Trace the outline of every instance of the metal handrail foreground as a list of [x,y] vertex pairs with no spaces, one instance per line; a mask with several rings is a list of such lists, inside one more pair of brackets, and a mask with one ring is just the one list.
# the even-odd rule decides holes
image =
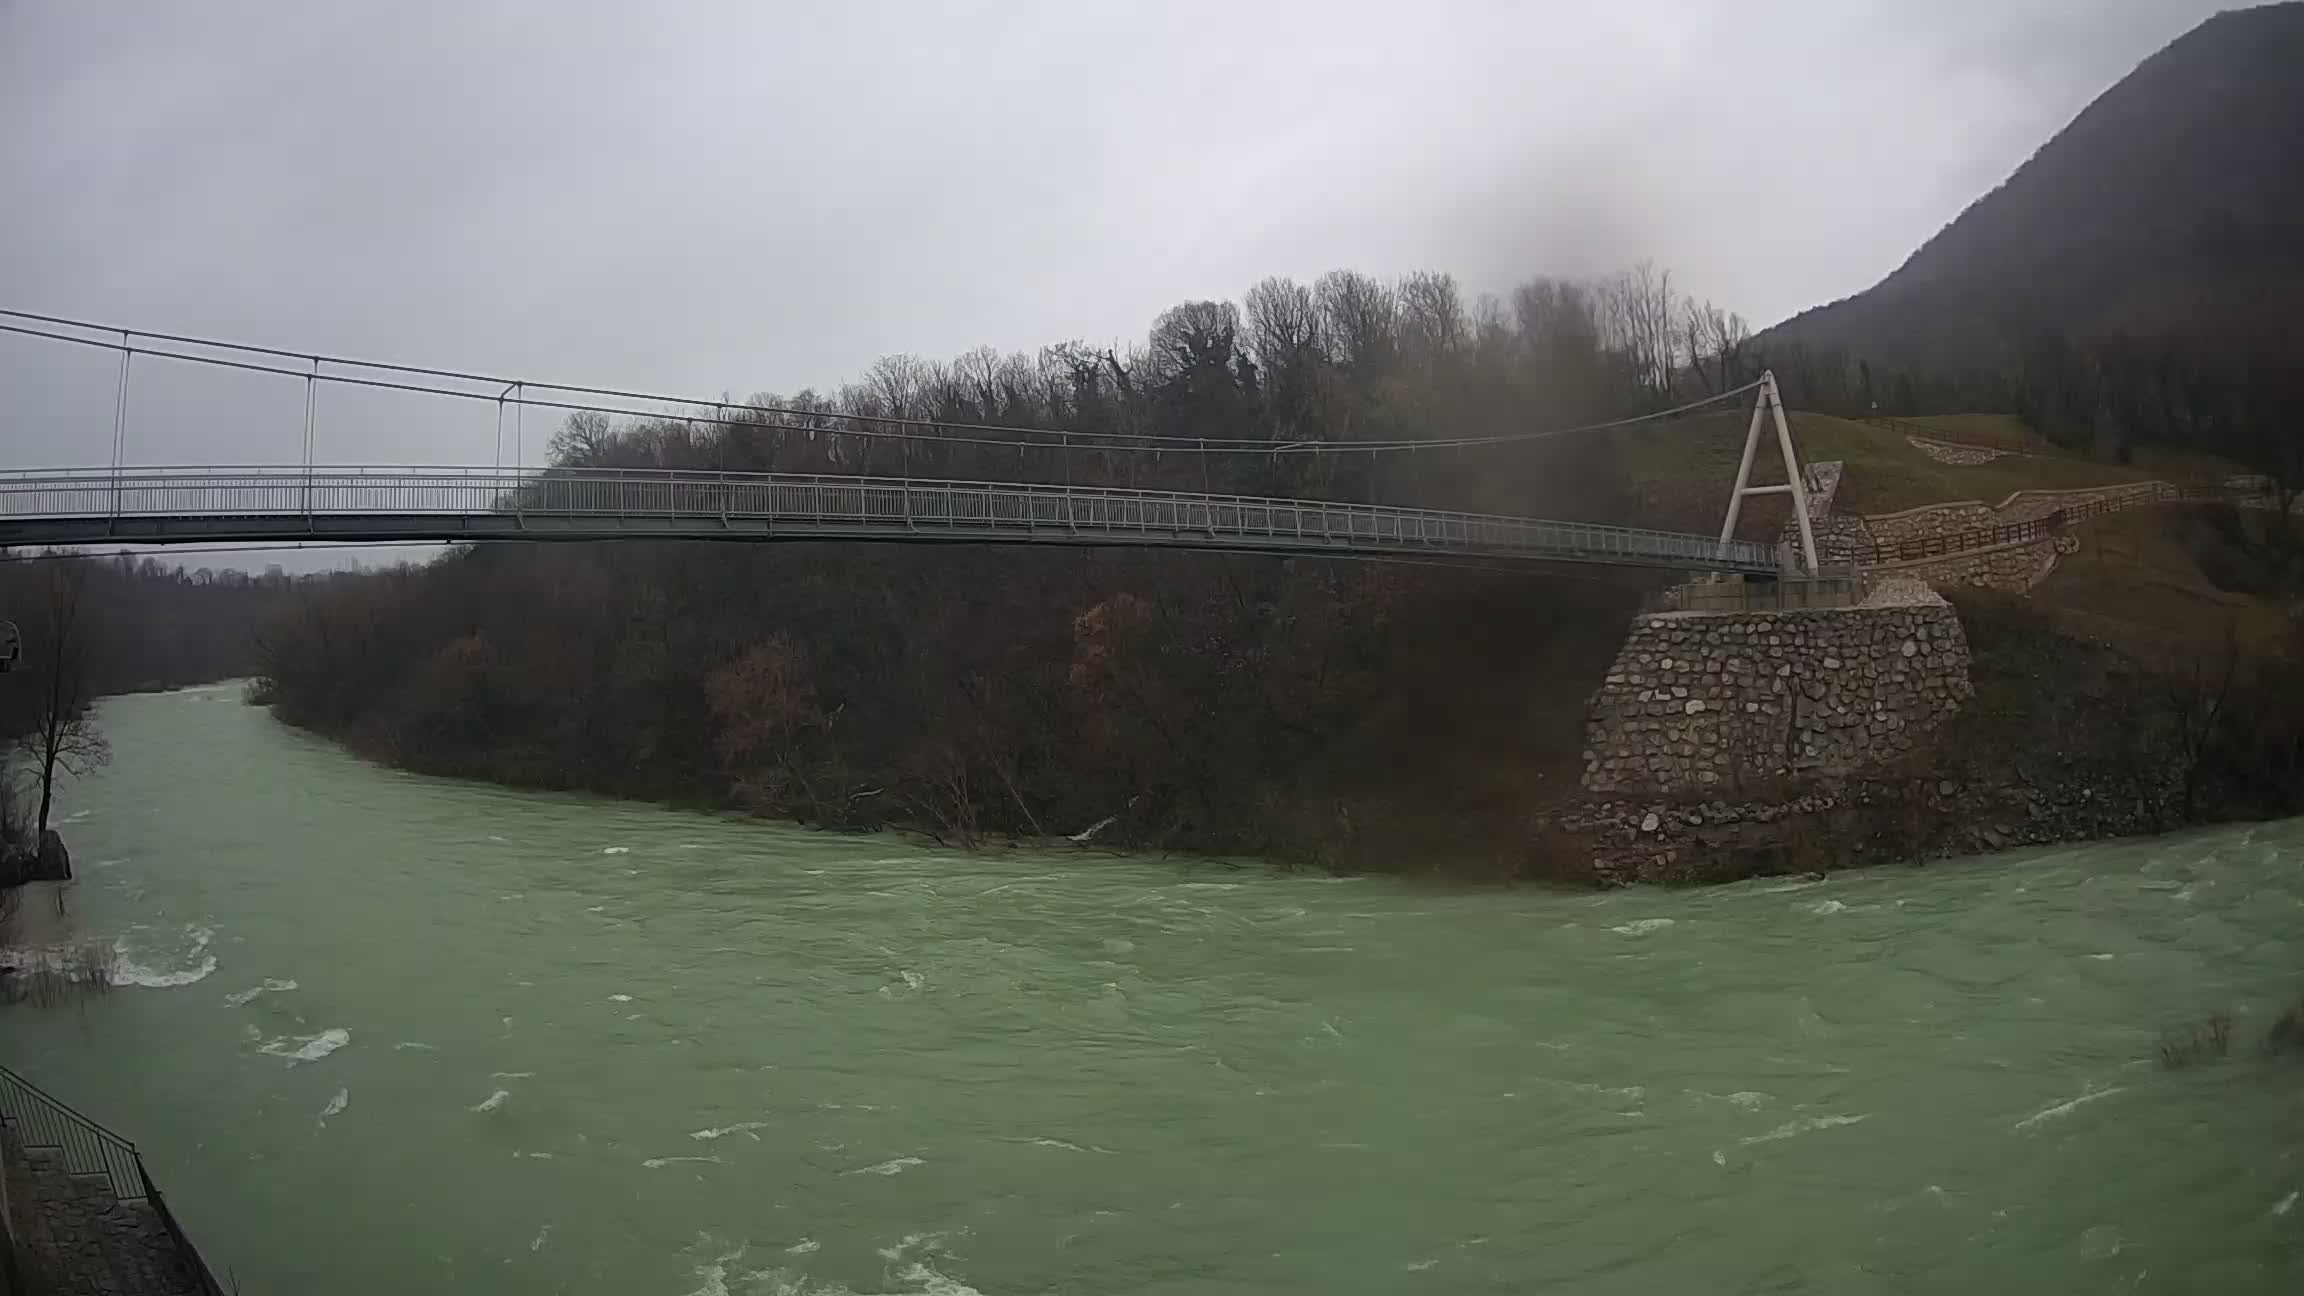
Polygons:
[[111,1195],[121,1202],[146,1202],[171,1238],[187,1274],[202,1296],[223,1296],[223,1290],[167,1206],[133,1143],[54,1097],[14,1071],[0,1065],[0,1118],[16,1147],[27,1153],[41,1152],[53,1155],[61,1169],[69,1175],[102,1175]]

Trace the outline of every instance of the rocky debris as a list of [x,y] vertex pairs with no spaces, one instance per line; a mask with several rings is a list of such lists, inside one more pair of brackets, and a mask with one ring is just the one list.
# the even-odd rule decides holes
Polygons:
[[1878,577],[1872,580],[1870,592],[1862,606],[1869,608],[1932,606],[1943,603],[1943,599],[1923,580],[1907,575]]
[[1907,441],[1925,456],[1940,463],[1956,466],[1976,466],[1998,459],[2008,452],[1990,448],[1932,441],[1909,435]]
[[1604,885],[1717,883],[1755,876],[1820,876],[1823,872],[2160,831],[2170,824],[2175,787],[2154,787],[2126,797],[2099,795],[2100,773],[2075,767],[2068,777],[2043,786],[1997,786],[1986,780],[1952,780],[1917,771],[1782,786],[1771,795],[1704,799],[1589,798],[1546,812],[1547,846],[1566,857],[1535,861],[1534,872]]
[[42,832],[30,873],[30,880],[49,881],[66,881],[72,878],[70,854],[59,832],[52,827]]

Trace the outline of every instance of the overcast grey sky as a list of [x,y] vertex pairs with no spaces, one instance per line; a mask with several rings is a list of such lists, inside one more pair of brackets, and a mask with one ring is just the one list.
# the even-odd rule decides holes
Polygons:
[[[1188,297],[1235,297],[1263,274],[1450,269],[1474,289],[1502,289],[1529,273],[1595,273],[1645,257],[1760,325],[1870,285],[2137,62],[2221,6],[2214,0],[1684,0],[1373,3],[709,3],[0,0],[0,305],[319,350],[682,392],[741,394],[837,384],[883,354],[1138,338],[1158,310]],[[109,455],[109,368],[0,337],[0,465],[104,462]],[[135,460],[294,458],[300,393],[235,386],[177,390],[160,377],[137,387]],[[388,423],[374,404],[327,428],[321,459],[488,461],[490,417]]]

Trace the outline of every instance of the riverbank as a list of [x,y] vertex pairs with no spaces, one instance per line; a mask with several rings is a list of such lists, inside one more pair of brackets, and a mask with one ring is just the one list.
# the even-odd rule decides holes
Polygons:
[[1093,834],[1098,846],[1256,856],[1346,870],[1414,868],[1487,875],[1517,872],[1529,809],[1576,781],[1585,701],[1656,575],[1476,572],[1257,557],[940,549],[929,554],[844,547],[638,545],[471,551],[427,568],[319,590],[274,632],[262,693],[279,717],[397,767],[539,790],[588,791],[849,830],[912,829],[952,844]]
[[1971,699],[1919,746],[1856,776],[1791,780],[1704,798],[1581,797],[1567,801],[1537,825],[1530,869],[1543,876],[1598,885],[1715,883],[1743,878],[1917,862],[2019,847],[2145,836],[2227,820],[2276,817],[2297,810],[2293,760],[2275,760],[2275,747],[2293,750],[2298,712],[2278,664],[2203,657],[2192,674],[2150,667],[2115,647],[2074,636],[2025,599],[1966,590],[1953,595],[1970,651]]
[[[1583,587],[1527,636],[1548,646],[1549,661],[1530,663],[1495,647],[1469,658],[1460,645],[1481,603],[1513,588],[1478,582],[1435,594],[1368,577],[1354,588],[1380,633],[1324,621],[1321,633],[1359,643],[1363,666],[1318,697],[1293,684],[1297,719],[1268,705],[1220,712],[1189,700],[1201,682],[1153,637],[1146,604],[1109,590],[1076,627],[1064,708],[994,706],[977,715],[971,755],[901,737],[905,711],[930,705],[921,691],[861,692],[862,679],[818,694],[812,653],[780,632],[729,671],[652,676],[666,693],[651,708],[690,721],[635,720],[628,700],[604,699],[605,718],[643,724],[639,734],[615,729],[517,673],[543,646],[525,635],[501,646],[483,630],[450,641],[413,678],[370,685],[353,704],[320,700],[331,666],[259,683],[281,717],[390,765],[518,787],[589,791],[853,831],[910,830],[954,846],[1031,839],[1262,858],[1334,872],[1404,872],[1483,882],[1537,879],[1581,885],[1710,883],[1932,859],[2026,845],[2099,840],[2295,812],[2304,782],[2304,702],[2276,642],[2226,643],[2210,628],[2149,660],[2135,648],[2077,634],[2057,608],[2014,596],[1957,590],[1952,598],[1970,656],[1971,695],[1921,743],[1853,777],[1770,780],[1699,798],[1599,797],[1576,786],[1588,687],[1602,676],[1631,609],[1623,587]],[[1561,585],[1524,586],[1506,607],[1533,617]],[[1439,678],[1413,664],[1448,651],[1466,668]],[[614,763],[573,744],[575,732],[632,755]],[[1290,652],[1338,652],[1334,638],[1293,642]],[[1115,713],[1134,713],[1144,726],[1122,741]],[[1263,746],[1278,768],[1242,761],[1241,749]],[[1307,574],[1268,563],[1283,588]],[[1221,753],[1206,769],[1192,765],[1194,752]]]

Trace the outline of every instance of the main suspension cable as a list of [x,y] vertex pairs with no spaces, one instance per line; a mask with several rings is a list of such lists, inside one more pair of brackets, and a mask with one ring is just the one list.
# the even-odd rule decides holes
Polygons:
[[[530,390],[720,411],[732,408],[724,402],[571,384],[519,380],[462,371],[333,356],[175,334],[145,332],[0,307],[0,316],[62,327],[106,332],[121,338],[86,337],[18,324],[0,323],[0,332],[201,365],[407,393],[513,405],[516,415],[528,407],[644,419],[651,418],[707,426],[1002,448],[1196,455],[1219,454],[1281,455],[1372,454],[1514,445],[1662,421],[1734,399],[1760,387],[1759,380],[1655,412],[1571,427],[1472,437],[1323,442],[1194,437],[917,419],[760,404],[741,405],[752,417],[634,409],[591,401],[550,399],[527,395]],[[499,387],[492,393],[419,382],[318,372],[321,364]],[[311,368],[295,368],[150,346],[155,341],[300,361]],[[950,431],[1007,434],[1002,437],[949,435]],[[506,387],[517,392],[507,401]],[[1011,438],[1058,438],[1054,441]]]

